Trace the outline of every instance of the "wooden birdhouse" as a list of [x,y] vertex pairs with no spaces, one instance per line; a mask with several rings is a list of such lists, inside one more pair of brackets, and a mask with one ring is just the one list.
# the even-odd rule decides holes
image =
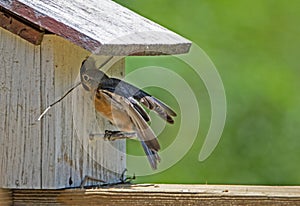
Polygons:
[[79,70],[83,60],[90,55],[97,55],[97,64],[101,64],[110,56],[114,56],[112,63],[105,66],[110,67],[110,73],[119,77],[124,74],[125,64],[125,56],[132,55],[145,55],[178,54],[188,52],[191,44],[188,40],[125,8],[110,0],[63,1],[59,0],[0,0],[0,112],[1,116],[0,127],[0,188],[30,188],[41,189],[77,187],[86,175],[110,182],[116,182],[126,167],[125,144],[123,140],[111,142],[105,141],[91,141],[88,136],[89,132],[96,128],[104,130],[107,125],[103,119],[91,118],[92,112],[85,108],[91,106],[88,102],[89,98],[79,91],[66,97],[63,101],[56,105],[39,121],[37,119],[44,109],[60,97],[78,81]]

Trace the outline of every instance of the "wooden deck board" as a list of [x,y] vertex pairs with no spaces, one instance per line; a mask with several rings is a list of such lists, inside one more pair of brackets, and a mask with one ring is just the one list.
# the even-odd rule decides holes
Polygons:
[[[15,189],[8,193],[6,189],[3,193],[11,194],[15,205],[35,205],[39,204],[60,205],[91,205],[95,204],[100,205],[183,205],[300,205],[300,186],[257,186],[235,185],[190,185],[168,184],[134,184],[132,185],[117,185],[109,187],[90,189],[71,189],[49,190],[25,190]],[[6,197],[6,201],[10,199]]]

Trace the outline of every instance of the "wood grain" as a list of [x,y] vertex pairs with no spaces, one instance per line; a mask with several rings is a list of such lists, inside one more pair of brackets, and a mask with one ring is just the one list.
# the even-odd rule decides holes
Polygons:
[[[24,40],[0,28],[0,61],[1,65],[0,70],[0,113],[3,119],[0,123],[0,188],[21,188],[25,189],[32,188],[36,189],[47,188],[61,188],[79,186],[85,175],[91,176],[109,182],[119,181],[120,175],[126,167],[125,148],[125,141],[110,142],[101,140],[89,141],[89,133],[103,131],[107,123],[101,118],[96,116],[92,101],[87,93],[80,87],[49,111],[41,121],[36,121],[41,111],[61,96],[80,79],[77,79],[81,63],[90,53],[62,38],[54,35],[45,35],[41,46],[35,46]],[[111,66],[111,73],[117,76],[124,73],[124,60],[121,56],[120,60]],[[107,57],[98,58],[99,63]]]
[[[101,118],[97,120],[93,102],[88,93],[80,86],[75,90],[61,102],[53,107],[51,111],[46,115],[41,124],[42,128],[42,169],[43,177],[42,188],[61,188],[78,186],[86,175],[109,182],[115,182],[119,180],[120,175],[126,166],[125,151],[125,141],[109,142],[103,140],[93,141],[89,141],[89,134],[95,132],[104,132],[105,128],[105,120]],[[71,86],[76,84],[79,80],[78,75],[82,60],[90,55],[87,51],[59,37],[52,35],[46,35],[42,44],[42,77],[42,101],[44,108],[64,94]],[[114,75],[119,76],[120,70],[124,71],[124,64],[119,65],[111,65],[111,70]],[[98,57],[99,61],[104,61],[107,57]]]
[[41,104],[40,93],[41,95],[40,84],[40,46],[37,47],[1,28],[0,29],[0,65],[1,63],[0,72],[0,112],[1,116],[0,127],[0,154],[1,158],[0,165],[0,187],[16,187],[23,186],[31,188],[31,185],[40,186],[41,176],[40,170],[41,136],[40,128],[36,122],[36,118],[40,112]]
[[0,189],[0,205],[3,206],[8,206],[12,205],[12,191],[8,189]]
[[112,187],[93,189],[75,189],[53,190],[12,190],[12,197],[16,205],[147,205],[201,205],[266,205],[270,206],[283,205],[300,205],[300,186],[254,186],[232,185],[194,185],[150,184],[142,184],[140,185],[121,185]]
[[8,1],[0,0],[0,5],[14,13],[41,27],[70,41],[77,45],[86,49],[94,54],[105,55],[121,56],[137,54],[142,55],[153,54],[178,54],[188,52],[191,42],[177,34],[149,20],[110,0],[61,1],[53,0],[12,0]]
[[30,25],[24,22],[19,18],[18,18],[11,13],[4,9],[1,9],[3,7],[0,7],[0,28],[1,27],[13,33],[30,42],[36,45],[38,45],[42,42],[44,32],[36,28],[34,28]]

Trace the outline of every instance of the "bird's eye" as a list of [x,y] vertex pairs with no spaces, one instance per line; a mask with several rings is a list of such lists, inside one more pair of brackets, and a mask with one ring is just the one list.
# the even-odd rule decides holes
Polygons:
[[86,75],[83,75],[83,79],[86,81],[88,81],[90,79],[88,75],[84,74]]

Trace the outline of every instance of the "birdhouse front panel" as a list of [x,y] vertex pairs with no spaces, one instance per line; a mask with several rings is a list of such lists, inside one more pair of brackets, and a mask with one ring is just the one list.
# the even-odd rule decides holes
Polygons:
[[[100,127],[104,132],[105,121],[99,116],[96,120],[91,98],[80,87],[53,108],[39,121],[37,119],[43,110],[62,95],[79,80],[78,76],[81,62],[91,53],[55,35],[45,35],[40,46],[36,46],[7,31],[0,29],[1,73],[1,91],[0,106],[3,119],[0,125],[0,150],[1,154],[0,171],[2,175],[0,179],[0,187],[9,188],[62,188],[79,186],[86,175],[109,182],[119,181],[120,175],[124,170],[126,165],[125,150],[125,141],[110,142],[102,140],[90,141],[88,133],[99,131]],[[111,72],[115,75],[124,74],[124,59],[112,66]]]

